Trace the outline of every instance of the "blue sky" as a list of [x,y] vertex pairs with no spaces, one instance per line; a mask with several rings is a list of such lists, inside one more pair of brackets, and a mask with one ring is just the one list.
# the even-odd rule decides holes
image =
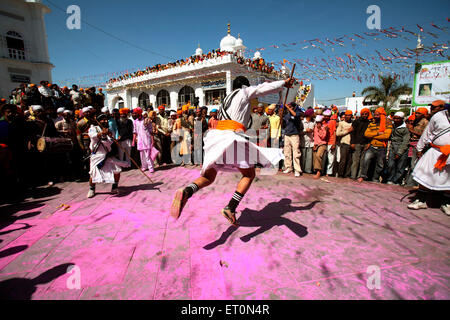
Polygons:
[[[235,36],[240,33],[248,49],[265,48],[262,54],[266,61],[279,62],[285,58],[292,62],[296,59],[311,59],[337,55],[357,53],[364,57],[374,54],[376,49],[390,56],[383,48],[413,49],[417,42],[412,35],[409,40],[380,37],[379,41],[368,39],[353,42],[347,41],[346,47],[338,47],[332,52],[330,47],[325,48],[325,53],[315,48],[300,49],[307,44],[298,45],[276,49],[268,46],[295,43],[317,38],[324,40],[351,34],[376,31],[367,29],[366,21],[369,16],[366,12],[368,5],[378,5],[381,10],[381,28],[404,26],[414,32],[419,32],[417,23],[427,31],[437,34],[437,39],[425,34],[424,44],[429,45],[433,42],[444,43],[449,41],[449,34],[433,28],[429,22],[433,22],[440,27],[448,27],[447,15],[450,11],[450,0],[408,1],[336,1],[328,0],[302,1],[298,0],[220,1],[210,1],[198,0],[193,2],[181,1],[130,0],[126,1],[107,0],[43,0],[53,11],[45,17],[51,63],[55,65],[53,72],[53,82],[69,84],[73,82],[96,83],[101,81],[99,75],[150,66],[192,56],[199,42],[204,52],[218,48],[220,40],[226,34],[227,22],[231,21],[231,33]],[[360,82],[349,79],[312,80],[315,86],[316,98],[326,104],[343,102],[329,100],[352,95],[352,91],[360,92],[362,88],[374,83]],[[66,26],[68,14],[55,7],[52,3],[65,10],[70,5],[75,4],[80,7],[82,21],[81,30],[69,30]],[[446,59],[432,54],[423,57],[423,61],[437,61]],[[95,28],[103,30],[134,45],[129,45],[107,35]],[[412,77],[404,81],[412,86]],[[355,69],[354,76],[362,73]],[[364,72],[374,72],[369,67]],[[303,71],[297,66],[300,76]],[[140,51],[136,46],[146,49]],[[449,55],[448,49],[443,55]]]

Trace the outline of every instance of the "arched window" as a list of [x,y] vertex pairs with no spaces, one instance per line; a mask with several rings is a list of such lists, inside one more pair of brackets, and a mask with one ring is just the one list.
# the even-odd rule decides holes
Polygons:
[[6,42],[8,50],[9,58],[13,59],[24,60],[25,60],[25,49],[23,37],[18,33],[14,31],[8,31],[6,34]]
[[150,104],[149,95],[147,93],[143,92],[139,95],[139,103],[138,103],[140,108],[146,109]]
[[186,86],[182,88],[179,93],[178,100],[179,104],[184,105],[188,103],[190,101],[193,106],[194,102],[195,94],[193,88],[188,86]]
[[157,105],[159,106],[165,104],[163,105],[169,106],[170,104],[170,95],[168,91],[163,89],[164,90],[160,90],[157,95]]
[[117,102],[115,108],[122,109],[120,108],[124,108],[124,103],[123,98],[119,96],[119,99],[118,97]]

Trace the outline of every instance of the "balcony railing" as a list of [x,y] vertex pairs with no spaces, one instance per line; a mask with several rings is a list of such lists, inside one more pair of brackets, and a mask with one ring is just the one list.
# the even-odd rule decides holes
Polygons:
[[21,50],[14,49],[10,48],[8,48],[9,56],[9,58],[19,60],[25,60],[25,51]]

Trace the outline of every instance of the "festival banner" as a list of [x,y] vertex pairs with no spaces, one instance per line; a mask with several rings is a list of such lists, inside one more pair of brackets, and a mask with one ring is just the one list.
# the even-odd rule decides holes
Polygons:
[[450,97],[450,60],[442,61],[427,63],[417,64],[415,72],[412,105],[415,106],[425,106],[436,100],[445,100],[448,104]]

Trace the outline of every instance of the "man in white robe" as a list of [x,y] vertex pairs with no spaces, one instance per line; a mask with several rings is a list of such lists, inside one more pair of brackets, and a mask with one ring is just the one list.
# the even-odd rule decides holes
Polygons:
[[96,183],[108,183],[112,184],[111,194],[118,194],[118,185],[120,178],[121,167],[125,167],[128,165],[126,161],[121,161],[112,156],[108,155],[114,142],[112,138],[112,132],[108,130],[108,115],[102,114],[97,117],[97,120],[102,127],[93,125],[90,127],[88,132],[90,139],[90,147],[91,151],[90,162],[90,177],[89,184],[90,188],[87,197],[90,198],[94,197]]
[[250,86],[249,81],[243,77],[237,77],[233,83],[233,92],[226,97],[219,113],[219,121],[216,128],[207,132],[204,142],[205,157],[200,177],[183,189],[177,190],[171,209],[171,216],[178,219],[188,199],[197,191],[213,183],[219,170],[229,169],[241,171],[242,177],[231,200],[221,213],[232,224],[237,226],[236,217],[236,209],[255,177],[255,171],[254,164],[259,163],[269,166],[274,166],[284,158],[282,150],[278,148],[263,148],[250,141],[248,136],[242,134],[251,126],[250,122],[251,116],[250,100],[262,96],[279,92],[285,87],[292,87],[294,80],[290,79],[263,83],[257,86]]
[[[433,115],[428,125],[422,134],[418,142],[417,147],[418,155],[420,158],[415,167],[413,173],[413,179],[419,183],[419,188],[417,197],[414,202],[407,206],[409,209],[415,210],[428,208],[427,203],[428,197],[431,192],[443,192],[443,203],[441,206],[441,210],[448,215],[450,215],[450,157],[448,156],[450,152],[450,111],[449,104],[444,105],[444,101],[435,101],[430,107]],[[428,143],[431,148],[422,155],[423,150]]]

